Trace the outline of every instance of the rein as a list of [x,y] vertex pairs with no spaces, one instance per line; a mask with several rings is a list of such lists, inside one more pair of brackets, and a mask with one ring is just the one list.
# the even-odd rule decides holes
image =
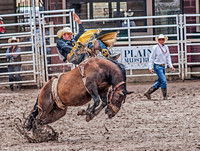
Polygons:
[[110,97],[108,101],[108,103],[111,103],[112,98],[118,87],[119,87],[124,84],[126,83],[123,81],[119,83],[112,89],[112,91]]

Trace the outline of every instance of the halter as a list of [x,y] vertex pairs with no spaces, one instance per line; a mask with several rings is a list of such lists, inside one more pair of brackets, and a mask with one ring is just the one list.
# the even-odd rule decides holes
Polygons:
[[119,83],[111,90],[111,94],[110,97],[108,101],[108,103],[111,103],[112,98],[118,87],[119,87],[124,84],[126,83],[123,81]]

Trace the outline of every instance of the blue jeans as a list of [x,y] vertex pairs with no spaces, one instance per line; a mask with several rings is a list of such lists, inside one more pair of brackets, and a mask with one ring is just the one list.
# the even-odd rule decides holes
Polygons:
[[[99,43],[99,47],[102,51],[102,49],[107,49],[108,51],[108,49],[105,44],[98,39],[97,40]],[[93,46],[91,41],[88,45],[88,48],[91,49],[92,49]],[[109,50],[110,56],[111,54]]]
[[[72,54],[72,55],[69,59],[71,63],[75,64],[79,64],[83,61],[85,54],[80,54],[79,55],[78,50],[73,51],[77,54],[75,55],[76,54]],[[99,40],[98,39],[99,44],[99,48],[102,50],[103,49],[107,49],[107,48],[104,43]],[[91,41],[88,45],[88,48],[91,49],[92,49],[93,46]],[[109,54],[111,54],[110,51],[109,52],[108,50]]]
[[77,54],[75,54],[73,53],[71,57],[69,59],[71,63],[75,64],[79,64],[84,60],[85,54],[84,53],[82,54],[77,53],[80,51],[76,49],[76,50],[73,51]]
[[[21,65],[8,65],[8,72],[14,72],[21,71],[22,70]],[[22,81],[22,78],[19,73],[17,74],[15,74],[16,81]],[[9,82],[13,82],[14,80],[14,75],[13,74],[9,74]],[[18,83],[18,88],[21,88],[21,83]],[[13,84],[10,84],[10,88],[13,89]]]
[[164,67],[160,65],[154,64],[154,70],[156,73],[158,77],[158,79],[156,83],[154,85],[155,88],[159,88],[159,87],[163,88],[167,88],[167,81],[165,75],[165,67]]
[[[16,66],[14,65],[9,65],[8,68],[8,72],[14,72],[21,71],[21,66],[17,65]],[[15,74],[16,80],[18,81],[22,81],[22,79],[19,73],[17,74]],[[13,74],[9,74],[9,80],[14,81],[14,75]]]

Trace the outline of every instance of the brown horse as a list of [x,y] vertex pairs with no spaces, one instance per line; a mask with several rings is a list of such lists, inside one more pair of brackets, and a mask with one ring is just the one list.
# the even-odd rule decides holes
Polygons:
[[[90,121],[95,116],[107,105],[106,112],[109,118],[114,117],[120,109],[121,105],[125,101],[126,95],[133,92],[127,92],[126,87],[126,77],[125,70],[123,65],[107,59],[93,57],[84,61],[77,67],[71,71],[61,75],[59,79],[55,78],[50,79],[42,88],[35,105],[34,109],[30,115],[26,127],[28,130],[32,129],[34,125],[41,124],[46,124],[51,123],[59,119],[65,115],[67,110],[67,106],[79,106],[83,105],[87,103],[92,99],[94,100],[94,104],[86,110],[83,110],[78,113],[78,115],[86,115],[86,121]],[[53,91],[53,87],[57,87],[54,93]],[[102,103],[99,107],[100,101],[102,99]],[[57,80],[57,84],[55,86],[55,80]],[[112,85],[112,88],[109,92],[109,89]]]

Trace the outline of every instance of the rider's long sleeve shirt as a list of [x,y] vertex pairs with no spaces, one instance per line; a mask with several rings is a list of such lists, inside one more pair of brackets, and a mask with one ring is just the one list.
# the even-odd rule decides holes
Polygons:
[[81,24],[79,24],[79,32],[74,38],[73,37],[71,41],[66,40],[61,37],[57,42],[57,46],[56,46],[58,49],[61,55],[63,55],[65,58],[66,61],[67,56],[70,52],[75,43],[84,32],[85,30],[84,26]]

